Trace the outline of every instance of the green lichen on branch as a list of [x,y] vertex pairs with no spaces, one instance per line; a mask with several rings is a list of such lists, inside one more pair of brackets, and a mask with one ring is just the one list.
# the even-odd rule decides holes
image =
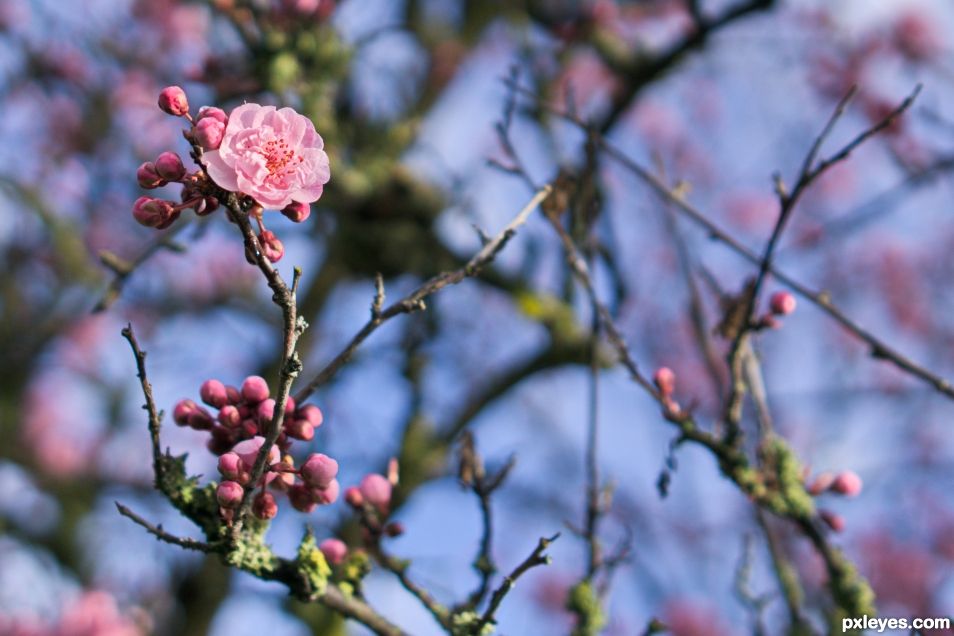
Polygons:
[[199,486],[198,478],[187,474],[185,466],[187,455],[173,456],[166,454],[160,458],[161,470],[156,480],[156,486],[181,513],[200,527],[208,539],[212,540],[218,536],[221,525],[215,493],[216,483],[213,482],[204,486]]
[[472,611],[462,611],[451,616],[451,620],[450,631],[452,636],[489,636],[495,632],[495,627],[493,623],[484,623],[480,615]]
[[[230,549],[223,554],[223,560],[227,564],[247,572],[259,578],[267,578],[279,567],[279,559],[265,542],[264,537],[269,523],[250,517],[246,522],[237,541],[231,544]],[[223,540],[228,539],[230,530],[223,527]]]
[[723,473],[739,486],[741,490],[757,504],[781,517],[797,521],[805,521],[811,519],[815,514],[814,502],[805,488],[802,476],[803,469],[795,454],[782,438],[772,437],[764,441],[758,451],[760,466],[751,466],[743,453],[727,451],[720,459],[720,466]]
[[309,528],[299,545],[295,564],[298,571],[305,581],[309,591],[313,595],[320,595],[324,593],[331,575],[332,571],[323,554],[318,547],[314,536]]
[[782,438],[773,436],[765,440],[759,452],[768,491],[763,500],[765,505],[777,515],[794,519],[809,519],[815,515],[814,501],[805,489],[803,478],[803,468],[794,452]]
[[[829,622],[831,631],[840,630],[843,618],[857,618],[866,615],[870,617],[877,616],[874,593],[869,584],[840,550],[832,548],[828,562],[829,586],[835,605],[831,613]],[[848,632],[856,635],[861,632]]]
[[590,582],[583,580],[570,589],[566,603],[566,608],[577,617],[577,621],[571,636],[595,636],[606,625],[606,617],[601,603]]

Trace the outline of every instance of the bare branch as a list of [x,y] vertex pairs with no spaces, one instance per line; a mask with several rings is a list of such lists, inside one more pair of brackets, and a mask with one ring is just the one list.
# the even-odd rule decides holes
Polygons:
[[217,548],[213,545],[189,538],[178,537],[167,532],[163,529],[161,524],[155,525],[149,522],[122,504],[117,501],[115,504],[120,514],[130,519],[142,527],[162,541],[188,549],[207,553],[216,552]]
[[501,603],[520,577],[529,570],[540,565],[546,565],[550,564],[550,557],[544,554],[550,544],[559,538],[560,534],[558,533],[548,538],[540,538],[536,547],[532,553],[508,575],[504,579],[491,598],[490,604],[475,628],[473,633],[480,634],[483,627],[494,620],[494,616]]
[[301,403],[319,387],[328,382],[353,355],[363,342],[382,325],[395,316],[425,309],[424,300],[432,294],[450,285],[456,284],[467,278],[475,276],[496,257],[536,208],[549,194],[552,188],[548,185],[544,185],[517,215],[474,256],[461,268],[434,276],[402,299],[392,304],[375,315],[363,326],[345,347],[311,380],[294,395],[296,402]]

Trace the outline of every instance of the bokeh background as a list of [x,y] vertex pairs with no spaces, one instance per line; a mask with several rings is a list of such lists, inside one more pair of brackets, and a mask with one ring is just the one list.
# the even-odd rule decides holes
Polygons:
[[[118,332],[130,320],[141,335],[158,401],[167,410],[211,376],[235,385],[252,373],[275,374],[279,321],[262,279],[245,262],[238,234],[220,215],[184,218],[169,245],[137,267],[105,311],[93,313],[114,275],[99,262],[103,252],[131,261],[156,237],[131,217],[136,165],[167,149],[187,154],[180,123],[155,108],[157,92],[168,83],[185,87],[193,105],[235,106],[245,101],[290,105],[313,118],[332,159],[332,181],[302,226],[272,213],[269,224],[287,246],[280,269],[303,268],[301,311],[312,325],[304,341],[306,376],[331,358],[366,320],[376,271],[385,275],[389,297],[397,298],[426,276],[455,266],[481,247],[474,226],[495,233],[530,199],[528,186],[489,161],[509,162],[494,126],[505,117],[510,73],[548,104],[573,105],[632,157],[685,188],[689,200],[746,245],[761,251],[777,217],[771,174],[793,179],[813,138],[851,84],[860,89],[826,147],[830,151],[879,119],[922,82],[923,90],[906,117],[821,179],[799,205],[778,254],[778,267],[831,297],[862,325],[943,377],[954,378],[952,171],[954,151],[954,6],[944,0],[699,2],[712,18],[751,5],[654,73],[642,73],[692,37],[693,19],[685,0],[344,0],[88,0],[2,0],[0,9],[0,632],[14,634],[364,634],[364,630],[288,600],[285,590],[155,540],[114,510],[119,499],[180,535],[197,532],[151,489],[150,449],[133,360]],[[558,238],[535,216],[499,257],[488,275],[439,292],[424,313],[396,319],[374,335],[351,364],[313,398],[326,414],[313,446],[338,458],[345,487],[397,455],[410,469],[396,516],[407,530],[389,546],[412,563],[410,574],[447,604],[464,597],[477,582],[471,567],[481,530],[477,501],[456,483],[452,441],[467,427],[490,465],[518,458],[510,479],[494,499],[497,562],[506,571],[527,556],[539,537],[564,532],[550,550],[552,565],[529,572],[499,611],[501,634],[567,634],[573,623],[563,601],[585,568],[585,545],[567,527],[582,525],[588,385],[586,302],[569,280]],[[954,442],[952,401],[882,361],[801,297],[796,312],[757,340],[775,424],[813,471],[854,469],[866,485],[857,499],[822,496],[818,504],[845,518],[845,531],[833,537],[871,581],[884,616],[945,615],[954,612]],[[637,635],[655,615],[678,636],[752,634],[758,621],[780,634],[787,617],[752,508],[703,450],[679,448],[667,498],[656,489],[674,431],[620,369],[600,371],[600,470],[616,492],[600,534],[608,547],[629,541],[631,558],[612,577],[606,634]],[[597,165],[601,211],[592,226],[603,250],[595,278],[643,369],[674,368],[681,402],[694,402],[702,423],[719,418],[719,395],[692,328],[682,244],[711,330],[720,317],[713,285],[735,292],[756,269],[683,220],[670,226],[668,208],[632,175],[604,157]],[[585,162],[584,135],[520,98],[509,132],[517,152],[537,183]],[[440,631],[387,572],[373,572],[366,584],[371,604],[414,635]],[[342,502],[305,517],[284,505],[268,536],[278,553],[292,554],[306,522],[324,539],[352,515]],[[822,605],[824,571],[806,541],[777,525],[805,583],[808,608]],[[190,472],[214,477],[215,461],[198,432],[167,426],[163,444],[188,455]],[[767,601],[760,614],[740,596],[737,573],[750,568],[745,587]],[[424,434],[426,454],[404,442]]]

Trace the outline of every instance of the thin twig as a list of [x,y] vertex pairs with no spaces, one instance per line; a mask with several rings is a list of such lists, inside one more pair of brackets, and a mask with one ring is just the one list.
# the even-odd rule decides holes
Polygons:
[[496,257],[536,208],[549,194],[552,188],[548,185],[544,185],[518,214],[473,257],[461,268],[434,276],[402,299],[377,312],[373,310],[370,320],[364,325],[344,348],[301,389],[294,396],[296,402],[301,403],[319,387],[328,382],[353,355],[363,342],[382,325],[395,316],[425,309],[424,300],[432,294],[448,286],[456,284],[467,278],[475,276]]
[[190,538],[180,537],[170,534],[163,529],[161,524],[155,525],[146,520],[134,512],[124,505],[116,501],[115,504],[120,514],[130,519],[142,527],[162,541],[188,549],[207,553],[218,552],[216,546]]
[[[297,302],[295,290],[300,274],[296,267],[293,285],[289,287],[276,269],[266,257],[250,222],[249,213],[240,204],[237,196],[233,193],[226,198],[225,203],[231,218],[238,226],[243,236],[246,251],[262,273],[273,293],[272,300],[281,310],[283,316],[282,339],[282,351],[277,392],[275,396],[274,414],[265,431],[264,442],[260,448],[251,472],[250,484],[258,484],[266,470],[270,453],[282,431],[287,401],[290,396],[292,384],[299,374],[302,366],[296,350],[298,340],[307,325],[297,316]],[[251,508],[254,488],[246,488],[232,530],[232,541],[238,540],[244,520]]]
[[108,251],[101,251],[99,257],[101,263],[113,273],[113,277],[103,295],[94,307],[91,313],[99,313],[109,308],[120,296],[130,276],[152,257],[163,249],[178,250],[178,245],[171,240],[190,225],[188,220],[182,220],[167,231],[161,234],[150,243],[131,261],[125,261]]
[[137,372],[145,402],[142,408],[148,412],[148,429],[150,436],[152,451],[155,482],[157,487],[162,491],[164,483],[164,467],[162,461],[162,453],[160,439],[161,420],[162,414],[156,407],[151,384],[148,378],[145,365],[146,352],[141,349],[132,327],[131,322],[121,331],[122,335],[129,343],[135,357],[137,368]]
[[371,552],[378,564],[396,576],[402,586],[419,601],[422,606],[430,613],[438,624],[446,630],[450,631],[451,623],[449,610],[439,602],[426,590],[414,582],[407,574],[408,563],[384,552],[379,545],[372,548]]
[[489,606],[474,629],[474,634],[480,634],[483,627],[495,620],[494,616],[500,604],[513,587],[518,579],[529,570],[540,565],[546,565],[550,564],[550,557],[544,554],[549,545],[559,538],[560,532],[548,538],[540,538],[534,551],[508,575],[504,579],[492,595]]
[[[900,370],[931,386],[937,391],[954,400],[954,384],[915,362],[886,343],[861,325],[833,303],[828,292],[814,290],[771,264],[768,271],[779,281],[807,300],[815,305],[857,339],[869,346],[872,356],[889,362]],[[705,230],[711,238],[720,242],[750,262],[758,265],[762,262],[760,256],[726,232],[678,193],[673,191],[648,170],[633,160],[613,143],[600,135],[597,142],[606,154],[643,181],[659,196],[673,204],[676,209]],[[520,87],[520,93],[534,100],[537,105],[556,116],[585,130],[590,130],[587,123],[557,108],[542,103],[537,95],[528,89]]]

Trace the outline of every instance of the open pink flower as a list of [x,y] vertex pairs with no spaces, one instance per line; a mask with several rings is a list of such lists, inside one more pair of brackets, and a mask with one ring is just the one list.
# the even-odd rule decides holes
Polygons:
[[230,115],[220,147],[203,154],[209,175],[222,189],[243,193],[252,197],[263,207],[281,209],[293,202],[310,203],[318,199],[330,177],[329,157],[323,150],[323,141],[309,119],[288,108],[277,109],[273,106],[263,106],[256,104],[245,104],[234,109]]

